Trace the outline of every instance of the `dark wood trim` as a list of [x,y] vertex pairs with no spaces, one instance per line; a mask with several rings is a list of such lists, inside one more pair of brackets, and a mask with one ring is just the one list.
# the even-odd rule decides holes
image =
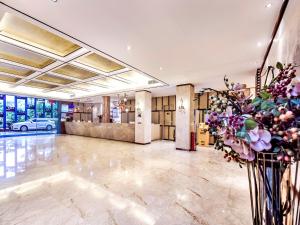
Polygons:
[[289,2],[289,0],[284,0],[284,2],[283,2],[276,22],[272,33],[272,37],[270,42],[265,53],[262,64],[261,63],[260,71],[262,72],[271,49],[275,38],[278,31],[283,18],[285,12]]
[[139,90],[134,92],[147,92],[151,94],[151,92],[147,90]]
[[186,149],[180,148],[176,148],[176,150],[187,151],[195,151],[197,150]]
[[176,87],[185,86],[190,86],[194,87],[194,85],[190,83],[186,83],[184,84],[176,85]]

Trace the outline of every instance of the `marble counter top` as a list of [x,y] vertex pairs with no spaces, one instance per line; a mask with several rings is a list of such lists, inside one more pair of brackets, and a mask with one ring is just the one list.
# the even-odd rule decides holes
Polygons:
[[122,141],[130,142],[134,142],[135,140],[135,125],[133,124],[121,123],[120,124],[114,123],[99,123],[79,122],[65,122],[65,127],[67,135],[68,134],[77,135],[81,136],[94,137],[106,139]]

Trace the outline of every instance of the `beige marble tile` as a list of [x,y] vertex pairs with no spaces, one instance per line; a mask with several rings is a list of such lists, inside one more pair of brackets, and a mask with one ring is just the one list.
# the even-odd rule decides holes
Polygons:
[[[4,225],[20,224],[25,225],[63,224],[117,225],[219,225],[250,225],[250,213],[248,187],[246,169],[241,169],[234,163],[226,163],[220,153],[209,148],[202,148],[196,152],[176,151],[174,142],[156,141],[149,145],[142,145],[84,137],[67,136],[51,136],[23,137],[0,139],[0,223]],[[4,175],[1,171],[4,167]]]

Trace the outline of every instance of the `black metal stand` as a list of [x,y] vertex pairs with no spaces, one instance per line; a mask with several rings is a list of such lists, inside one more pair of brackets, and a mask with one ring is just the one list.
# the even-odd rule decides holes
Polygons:
[[300,199],[297,192],[300,190],[300,186],[297,179],[298,175],[298,161],[294,164],[295,174],[293,174],[294,179],[291,178],[291,163],[287,163],[277,160],[277,153],[258,153],[255,161],[247,163],[249,183],[253,225],[300,225]]

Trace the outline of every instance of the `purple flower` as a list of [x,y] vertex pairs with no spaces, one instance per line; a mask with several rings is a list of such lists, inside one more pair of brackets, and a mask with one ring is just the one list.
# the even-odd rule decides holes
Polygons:
[[298,97],[296,96],[300,96],[300,81],[297,81],[293,86],[291,90],[291,96]]
[[271,134],[266,130],[262,129],[258,129],[258,127],[257,127],[252,130],[248,131],[249,136],[251,141],[250,146],[254,151],[260,152],[264,150],[270,150],[272,146],[270,142],[271,140]]
[[246,85],[244,84],[236,83],[234,84],[232,89],[235,91],[242,90],[240,89],[245,89],[246,87]]

